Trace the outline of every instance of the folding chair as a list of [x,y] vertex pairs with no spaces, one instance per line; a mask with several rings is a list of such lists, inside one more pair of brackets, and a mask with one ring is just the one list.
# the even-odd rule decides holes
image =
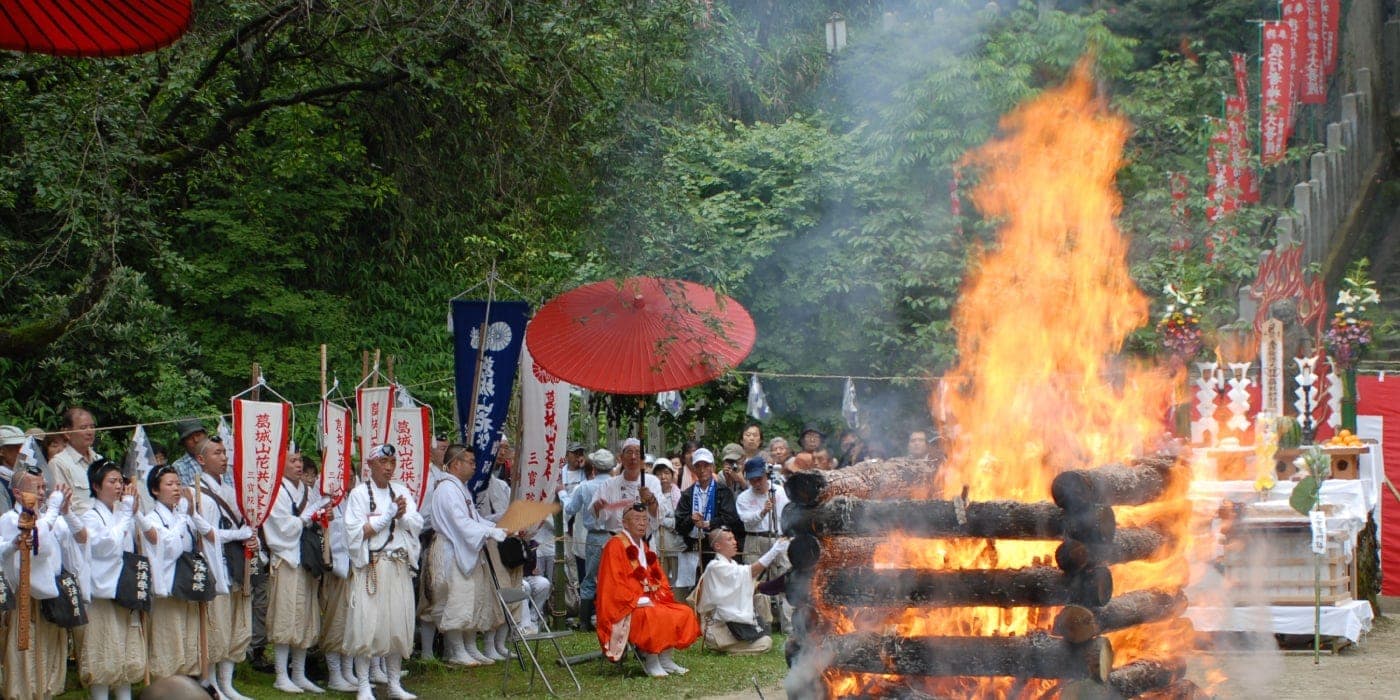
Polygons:
[[[558,641],[574,634],[571,630],[552,631],[548,621],[528,593],[528,588],[501,588],[494,565],[488,567],[499,603],[510,631],[508,639],[523,670],[528,672],[527,692],[532,691],[536,674],[541,679],[550,695],[559,696],[539,662],[540,643],[547,641],[553,646],[560,664],[566,669],[576,688],[576,694],[582,694],[581,684]],[[539,622],[539,631],[529,634],[522,633],[519,623],[512,611],[512,605],[523,602]],[[507,696],[511,663],[507,660],[501,664],[503,669],[502,694]],[[528,656],[531,666],[527,668],[524,664]]]

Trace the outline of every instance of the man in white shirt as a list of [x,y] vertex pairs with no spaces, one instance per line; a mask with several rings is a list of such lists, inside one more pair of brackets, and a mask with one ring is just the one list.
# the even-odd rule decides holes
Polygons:
[[20,521],[26,499],[31,499],[35,523],[29,573],[30,593],[29,650],[21,651],[18,647],[18,613],[10,613],[10,623],[4,637],[3,664],[4,671],[3,698],[48,698],[62,693],[65,684],[68,634],[66,630],[47,621],[39,611],[39,601],[56,598],[61,594],[56,579],[66,564],[80,577],[85,561],[72,561],[74,557],[84,555],[87,538],[85,526],[69,506],[69,489],[61,484],[44,499],[44,485],[42,476],[26,471],[15,475],[12,486],[15,506],[0,517],[0,564],[17,597],[21,562]]
[[503,618],[493,594],[494,588],[487,569],[487,542],[503,542],[508,534],[479,513],[465,485],[475,471],[474,454],[467,446],[458,444],[446,449],[442,481],[425,504],[425,517],[431,519],[437,528],[427,559],[429,564],[422,575],[429,579],[427,586],[432,601],[428,611],[436,627],[444,633],[444,659],[447,663],[469,667],[495,663],[477,648],[477,637],[498,627]]
[[754,654],[768,651],[772,644],[768,629],[757,623],[753,606],[755,579],[786,552],[789,540],[779,538],[753,565],[735,562],[738,546],[733,533],[721,528],[709,532],[708,541],[716,556],[707,566],[690,599],[701,619],[701,627],[707,646],[732,654]]
[[347,497],[344,516],[351,567],[349,612],[346,627],[345,650],[355,658],[356,675],[360,683],[356,700],[372,700],[370,662],[373,657],[383,656],[389,697],[394,700],[412,700],[417,697],[401,686],[402,661],[411,654],[413,645],[415,610],[411,568],[418,558],[423,520],[406,486],[390,481],[395,467],[396,450],[392,445],[380,444],[372,447],[367,456],[370,479],[354,488]]
[[614,533],[622,530],[622,516],[633,504],[640,502],[647,506],[647,512],[650,518],[648,532],[654,532],[659,525],[659,509],[657,497],[661,492],[661,484],[657,477],[646,473],[639,439],[629,437],[623,443],[620,453],[622,473],[605,481],[595,495],[591,505],[599,529]]
[[302,481],[302,461],[289,458],[284,468],[282,485],[263,528],[269,553],[268,602],[265,632],[268,643],[274,645],[274,689],[289,693],[321,693],[325,691],[305,677],[306,652],[317,643],[320,629],[319,574],[324,570],[320,561],[303,562],[302,537],[306,528],[318,528],[317,521],[329,523],[325,499]]
[[90,509],[92,499],[87,481],[87,471],[89,466],[102,456],[91,448],[95,441],[95,419],[89,411],[78,406],[63,412],[61,428],[67,438],[68,446],[50,461],[49,468],[55,484],[64,484],[72,493],[72,508],[79,517]]
[[243,565],[248,566],[245,553],[254,534],[243,521],[234,489],[223,481],[229,462],[226,447],[216,438],[208,438],[196,448],[196,460],[201,469],[197,490],[189,497],[193,507],[190,518],[215,581],[216,596],[207,606],[207,641],[209,664],[208,676],[203,679],[206,685],[217,685],[222,695],[232,700],[248,700],[232,686],[234,667],[246,658],[251,639],[252,615],[252,598],[237,575],[243,571],[236,558],[244,556]]
[[[751,562],[768,550],[781,534],[781,514],[788,502],[787,495],[783,490],[772,487],[766,461],[762,456],[754,456],[744,463],[744,476],[750,486],[736,497],[736,508],[745,528],[744,559]],[[759,623],[767,628],[772,622],[772,602],[769,597],[762,594],[755,594],[754,607]],[[764,572],[765,579],[780,576],[789,569],[790,565],[785,555],[780,555]],[[782,615],[783,621],[791,618],[787,615]]]

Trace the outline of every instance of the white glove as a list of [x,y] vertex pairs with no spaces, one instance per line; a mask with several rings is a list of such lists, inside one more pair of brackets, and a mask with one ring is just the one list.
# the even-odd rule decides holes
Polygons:
[[70,512],[64,516],[64,518],[70,532],[75,535],[85,529],[85,526],[80,517],[74,513]]
[[187,498],[181,497],[176,507],[175,512],[178,515],[187,515],[190,511],[190,504]]
[[135,498],[132,496],[124,496],[118,503],[118,512],[123,514],[130,515],[134,512],[134,506]]
[[196,531],[202,536],[214,529],[198,512],[191,514],[191,521],[194,526]]
[[62,506],[64,501],[64,494],[56,489],[48,496],[46,504],[46,512],[51,513],[58,513]]
[[228,530],[227,541],[234,542],[244,541],[252,538],[253,534],[252,529],[245,525],[241,527],[230,531]]
[[396,511],[390,510],[380,515],[372,524],[376,533],[381,532],[390,527],[395,518]]
[[502,542],[507,538],[507,533],[504,529],[498,528],[493,528],[488,531],[488,538],[493,541],[498,542]]
[[313,511],[305,512],[298,516],[302,521],[304,526],[311,524],[316,515],[317,511]]
[[790,541],[786,539],[780,539],[772,545],[769,550],[762,555],[757,561],[765,567],[771,566],[774,561],[780,556],[787,551]]

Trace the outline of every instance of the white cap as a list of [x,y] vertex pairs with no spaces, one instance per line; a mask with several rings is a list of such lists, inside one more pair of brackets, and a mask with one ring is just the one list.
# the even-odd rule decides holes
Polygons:
[[609,451],[605,449],[600,449],[588,456],[596,468],[602,471],[611,471],[616,465],[616,460],[614,455]]
[[366,457],[366,461],[382,458],[394,458],[396,454],[394,446],[390,444],[376,444],[371,449]]
[[701,462],[705,462],[713,465],[715,462],[713,453],[708,448],[699,448],[692,454],[692,464]]
[[11,425],[0,425],[0,446],[11,446],[22,445],[26,440],[26,434],[21,428]]
[[629,437],[623,441],[619,451],[623,451],[630,447],[637,447],[640,449],[641,445],[640,440],[634,437]]
[[653,471],[657,467],[663,466],[674,471],[674,465],[670,461],[670,460],[664,457],[656,459],[652,464]]

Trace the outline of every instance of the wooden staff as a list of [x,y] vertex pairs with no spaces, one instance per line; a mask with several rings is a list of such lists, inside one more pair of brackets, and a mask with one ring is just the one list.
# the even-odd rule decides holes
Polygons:
[[[327,385],[327,347],[324,343],[320,345],[320,395],[324,404],[328,390]],[[322,542],[322,563],[331,562],[330,538],[328,533],[323,533]],[[321,465],[323,476],[327,462],[326,458],[328,451],[333,448],[329,445],[324,445],[322,452],[322,461]],[[318,432],[325,430],[318,420]],[[321,421],[325,420],[326,415],[322,412]]]
[[[207,623],[208,603],[201,601],[199,605],[199,636],[200,674],[202,678],[207,676],[209,663],[208,654]],[[197,486],[192,489],[195,502],[193,507],[198,513],[203,502],[200,490]],[[196,535],[196,540],[203,537],[203,535]]]
[[[142,643],[146,650],[146,659],[143,682],[147,687],[151,683],[149,666],[151,651],[146,611],[138,611],[138,616],[141,633]],[[139,515],[139,499],[134,505],[132,524],[134,531],[133,541],[134,545],[134,553],[138,556],[142,556],[142,547],[141,540],[144,534],[141,530]]]
[[[242,589],[251,595],[251,577],[257,549],[256,543],[252,546],[245,545],[245,565],[243,571]],[[252,378],[251,383],[253,387],[250,396],[255,401],[260,399],[260,364],[255,362],[252,366]],[[243,515],[246,524],[248,519],[242,512],[242,505],[241,501],[238,505],[240,515]],[[324,367],[324,344],[322,347]],[[324,384],[324,369],[322,383]]]
[[18,650],[27,651],[30,647],[31,603],[30,578],[31,566],[31,554],[35,536],[37,499],[35,494],[21,491],[20,496],[22,507],[18,522],[21,536],[20,551],[20,564],[17,599]]

